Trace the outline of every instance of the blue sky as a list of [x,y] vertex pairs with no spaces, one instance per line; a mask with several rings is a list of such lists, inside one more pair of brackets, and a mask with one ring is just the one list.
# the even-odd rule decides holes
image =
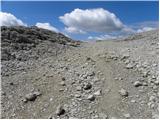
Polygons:
[[[136,1],[129,1],[119,2],[115,1],[105,2],[82,2],[84,1],[78,2],[71,1],[69,2],[55,2],[51,1],[45,2],[44,1],[38,2],[11,2],[3,1],[2,4],[2,12],[5,12],[10,13],[16,17],[17,18],[21,20],[29,26],[34,25],[38,22],[43,23],[48,23],[58,29],[59,31],[69,35],[71,37],[75,39],[86,39],[90,36],[104,36],[108,34],[114,34],[114,31],[110,32],[106,31],[99,31],[101,32],[93,31],[87,31],[85,34],[69,33],[63,29],[65,29],[65,27],[69,27],[65,23],[61,21],[59,17],[63,16],[67,13],[71,13],[72,12],[77,8],[81,10],[92,9],[103,8],[103,11],[106,10],[110,12],[110,13],[114,13],[115,15],[123,24],[124,25],[133,29],[144,29],[142,28],[137,28],[141,26],[146,27],[159,27],[157,26],[156,26],[158,21],[158,2],[152,1],[140,1],[142,2]],[[85,12],[87,11],[82,11]],[[90,21],[85,21],[88,22]]]

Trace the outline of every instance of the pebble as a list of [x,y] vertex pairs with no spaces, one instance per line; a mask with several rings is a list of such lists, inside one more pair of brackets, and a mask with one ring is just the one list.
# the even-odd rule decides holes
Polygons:
[[125,53],[123,54],[121,59],[125,59],[130,57],[129,53]]
[[92,88],[92,87],[91,83],[87,82],[89,83],[85,83],[83,87],[85,89],[83,90],[88,90]]
[[34,101],[37,97],[38,96],[42,95],[41,94],[40,92],[32,92],[34,93],[30,93],[25,96],[25,98],[24,102],[30,101]]
[[144,71],[142,72],[143,76],[143,77],[147,77],[149,75],[149,71]]
[[61,80],[60,85],[65,86],[65,82],[63,80],[62,82]]
[[1,95],[4,95],[5,97],[6,93],[2,91],[1,91]]
[[136,100],[131,100],[131,103],[136,103]]
[[124,115],[125,118],[130,118],[131,117],[129,113],[125,114]]
[[49,100],[50,102],[53,101],[53,98],[50,98]]
[[81,86],[77,86],[76,89],[77,91],[81,91],[82,90]]
[[62,81],[65,81],[66,80],[65,77],[62,77]]
[[121,96],[123,96],[127,97],[128,96],[128,92],[124,89],[121,89],[119,92]]
[[156,101],[156,97],[154,96],[150,96],[149,101],[151,101],[155,102]]
[[93,95],[89,95],[87,98],[87,100],[94,101],[95,100],[95,96]]
[[142,84],[143,86],[147,86],[149,85],[145,82],[143,82]]
[[142,83],[140,81],[136,81],[135,83],[134,81],[134,86],[137,87],[142,86]]
[[102,91],[100,90],[99,90],[95,92],[94,95],[99,96],[100,96]]
[[77,98],[80,98],[82,96],[79,94],[75,94],[76,99]]
[[65,110],[64,110],[63,106],[60,105],[57,107],[56,114],[58,116],[65,114]]
[[60,87],[59,92],[63,92],[64,90],[65,89],[61,88]]
[[10,82],[9,85],[14,85],[14,83],[12,82]]
[[159,85],[159,81],[157,80],[155,81],[154,82],[155,85]]
[[128,63],[130,64],[127,64],[126,68],[129,69],[133,69],[134,66],[136,66],[132,63]]

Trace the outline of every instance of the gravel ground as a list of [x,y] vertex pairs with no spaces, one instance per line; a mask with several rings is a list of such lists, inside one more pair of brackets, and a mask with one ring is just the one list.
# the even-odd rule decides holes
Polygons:
[[[49,119],[64,118],[68,119],[79,118],[79,119],[86,118],[94,119],[98,118],[103,119],[117,119],[122,118],[131,119],[140,118],[145,119],[158,118],[159,114],[158,106],[159,100],[159,91],[158,68],[159,47],[158,38],[158,31],[151,31],[131,36],[122,40],[89,42],[82,42],[79,46],[65,45],[58,43],[51,44],[46,41],[41,44],[36,45],[31,51],[40,51],[45,50],[44,54],[40,54],[36,59],[31,59],[23,60],[10,57],[9,59],[5,59],[6,57],[2,60],[2,83],[1,100],[2,114],[1,118],[44,118]],[[61,51],[57,54],[52,53],[54,50]],[[48,52],[48,45],[51,52]]]

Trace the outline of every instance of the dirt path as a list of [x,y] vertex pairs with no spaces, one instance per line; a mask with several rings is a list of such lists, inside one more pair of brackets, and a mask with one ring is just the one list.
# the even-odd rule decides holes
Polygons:
[[[2,118],[158,118],[158,88],[159,84],[158,79],[158,32],[151,33],[149,32],[140,37],[131,38],[126,41],[107,41],[87,43],[82,43],[80,47],[68,49],[65,53],[58,55],[55,59],[51,56],[36,62],[34,68],[23,72],[20,72],[14,75],[5,77],[2,78],[2,88],[5,95],[2,96],[2,105],[3,109],[2,114]],[[25,96],[29,93],[38,92],[42,94],[37,96],[33,101],[27,99],[27,102]]]

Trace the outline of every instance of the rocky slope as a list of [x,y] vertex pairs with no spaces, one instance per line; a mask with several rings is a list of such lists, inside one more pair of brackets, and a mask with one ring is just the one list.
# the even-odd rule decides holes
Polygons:
[[[37,32],[31,32],[26,38],[32,39],[32,34],[36,34],[33,40],[36,41],[40,39],[40,41],[29,49],[21,49],[21,47],[15,50],[15,46],[23,46],[21,43],[25,42],[28,47],[28,40],[24,40],[23,42],[11,42],[17,40],[12,38],[14,38],[15,32],[11,38],[5,31],[11,31],[10,29],[2,28],[2,96],[2,100],[1,104],[2,108],[2,118],[71,118],[113,118],[158,118],[158,101],[159,103],[158,94],[159,90],[158,69],[158,31],[152,31],[128,37],[122,40],[90,42],[84,42],[79,45],[79,42],[74,42],[70,39],[66,38],[61,43],[61,35],[55,33],[54,35],[58,35],[57,39],[48,31],[41,34],[41,32],[46,30],[37,29],[41,31],[40,34],[37,36]],[[50,34],[44,39],[37,37],[41,35],[45,34]],[[26,31],[29,29],[25,27]],[[28,28],[31,29],[36,29],[34,28]]]

